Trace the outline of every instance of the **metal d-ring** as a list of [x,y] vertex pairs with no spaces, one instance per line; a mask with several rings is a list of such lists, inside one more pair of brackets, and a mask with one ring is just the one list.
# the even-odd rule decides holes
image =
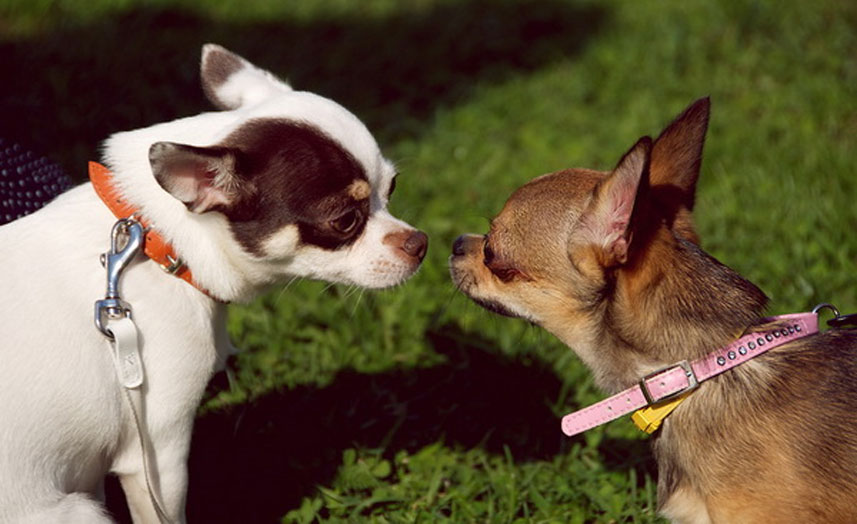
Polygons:
[[820,310],[828,309],[832,312],[835,318],[840,316],[839,310],[833,305],[829,303],[820,303],[813,308],[812,313],[818,314]]
[[857,314],[842,315],[836,307],[828,303],[823,303],[816,306],[812,311],[817,314],[819,310],[828,309],[833,313],[834,317],[827,321],[828,326],[832,328],[841,328],[850,326],[853,327],[857,327]]

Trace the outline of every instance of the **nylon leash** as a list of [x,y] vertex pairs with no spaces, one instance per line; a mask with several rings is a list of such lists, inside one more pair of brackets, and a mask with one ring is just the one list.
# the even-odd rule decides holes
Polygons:
[[154,511],[161,524],[170,524],[171,520],[164,508],[156,475],[156,465],[145,419],[145,405],[142,387],[145,379],[139,344],[139,333],[132,318],[130,304],[121,300],[118,291],[119,280],[124,269],[141,250],[144,240],[144,231],[142,225],[132,218],[118,220],[111,231],[111,250],[101,257],[107,273],[107,290],[105,298],[95,302],[95,326],[105,335],[111,348],[117,376],[130,409],[140,443],[146,488]]

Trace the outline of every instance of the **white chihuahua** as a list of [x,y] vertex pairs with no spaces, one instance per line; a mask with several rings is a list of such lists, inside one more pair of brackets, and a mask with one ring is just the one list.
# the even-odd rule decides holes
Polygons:
[[[207,383],[231,351],[224,328],[225,302],[248,300],[272,284],[297,276],[376,289],[400,284],[417,270],[427,248],[427,236],[386,212],[396,173],[364,125],[346,109],[323,97],[294,90],[278,79],[217,45],[204,46],[200,71],[205,94],[220,110],[111,136],[105,144],[105,168],[92,166],[93,180],[106,178],[106,190],[87,183],[65,193],[40,211],[0,228],[0,522],[111,522],[100,502],[104,476],[110,471],[119,477],[135,522],[183,521],[187,482],[186,465],[194,416]],[[131,212],[146,228],[145,257],[126,258],[121,284],[122,298],[132,306],[145,380],[140,387],[125,382],[107,337],[93,325],[93,302],[105,296],[105,261],[109,270],[119,252],[98,260],[110,243],[112,225]],[[137,390],[146,404],[143,412],[125,399],[123,384]],[[151,441],[150,464],[144,465],[145,441]],[[107,299],[119,299],[116,279]],[[167,249],[153,254],[150,247]]]

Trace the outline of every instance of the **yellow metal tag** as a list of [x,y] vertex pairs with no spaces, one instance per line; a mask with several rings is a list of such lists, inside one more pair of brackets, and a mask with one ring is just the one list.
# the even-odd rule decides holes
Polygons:
[[688,393],[668,401],[643,408],[632,414],[632,420],[637,427],[642,431],[652,435],[660,426],[663,420],[680,404],[684,401]]

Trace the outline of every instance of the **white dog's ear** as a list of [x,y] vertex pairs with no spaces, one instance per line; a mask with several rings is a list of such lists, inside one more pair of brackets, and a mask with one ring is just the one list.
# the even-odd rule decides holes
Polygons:
[[201,79],[203,89],[208,99],[219,109],[231,110],[250,104],[258,103],[278,94],[291,91],[291,87],[267,71],[260,69],[241,57],[215,44],[207,44],[202,47],[201,68]]
[[190,211],[198,213],[232,207],[240,200],[252,194],[253,188],[251,183],[241,178],[236,170],[238,153],[231,149],[220,147],[198,147],[167,142],[157,142],[150,147],[149,154],[150,163],[156,180],[166,191],[186,205]]

